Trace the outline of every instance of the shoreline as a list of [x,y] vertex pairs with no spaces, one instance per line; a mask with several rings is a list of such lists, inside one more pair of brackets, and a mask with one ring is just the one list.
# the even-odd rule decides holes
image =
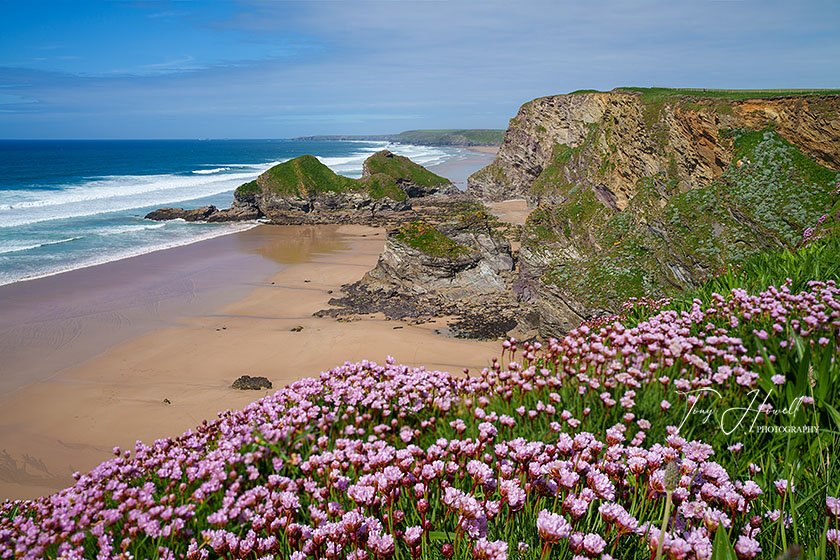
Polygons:
[[[269,377],[276,390],[297,379],[316,376],[347,361],[370,360],[381,362],[390,354],[400,363],[450,371],[487,367],[499,350],[498,343],[448,338],[434,332],[446,323],[442,320],[419,326],[371,315],[347,322],[312,317],[313,312],[330,307],[328,302],[344,283],[355,282],[374,266],[384,246],[385,230],[363,226],[260,226],[245,231],[28,281],[0,286],[0,353],[4,356],[0,386],[0,499],[36,498],[71,485],[73,471],[85,472],[110,457],[114,445],[130,449],[135,442],[179,435],[222,410],[241,408],[265,395],[267,391],[234,391],[229,385],[241,375]],[[442,164],[466,176],[475,170],[478,159],[469,157]]]
[[[7,282],[0,281],[0,291],[5,287],[64,274],[134,258],[153,253],[182,247],[228,235],[239,233],[260,226],[261,222],[250,222],[244,221],[218,225],[223,231],[213,232],[169,244],[147,248],[136,252],[110,255],[101,260],[86,262],[73,266],[20,278]],[[494,161],[488,154],[495,155],[498,151],[498,147],[486,146],[464,146],[455,148],[463,151],[466,156],[432,165],[428,165],[428,169],[448,178],[462,191],[466,189],[466,179],[470,174]]]
[[[249,291],[243,298],[204,314],[183,317],[174,325],[158,328],[112,346],[99,355],[22,388],[0,401],[0,499],[33,498],[72,485],[72,471],[86,472],[110,456],[113,445],[131,448],[136,440],[146,441],[178,435],[223,410],[241,408],[265,395],[266,391],[236,391],[228,387],[239,375],[266,376],[274,383],[274,390],[303,377],[312,377],[348,361],[366,359],[383,362],[388,354],[405,365],[455,371],[485,367],[498,349],[498,343],[446,338],[434,333],[435,323],[417,326],[385,319],[379,314],[348,322],[312,317],[312,312],[328,307],[329,291],[337,292],[341,284],[354,281],[374,265],[384,244],[384,230],[362,226],[264,226],[266,239],[281,239],[280,245],[301,237],[301,227],[342,244],[325,252],[300,252],[301,262],[289,264]],[[291,330],[302,325],[300,333]]]

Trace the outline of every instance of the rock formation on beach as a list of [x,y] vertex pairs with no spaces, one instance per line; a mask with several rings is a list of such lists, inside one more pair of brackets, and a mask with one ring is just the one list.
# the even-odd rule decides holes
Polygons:
[[693,92],[689,96],[678,90],[619,90],[542,97],[523,105],[510,125],[495,162],[469,177],[467,192],[487,201],[524,197],[533,210],[523,231],[519,275],[514,287],[521,299],[533,302],[538,319],[521,325],[523,330],[556,337],[588,318],[610,314],[628,297],[676,295],[696,285],[717,269],[740,261],[763,249],[793,247],[800,241],[804,229],[816,223],[825,210],[840,172],[840,96],[815,94],[781,95],[775,92]]
[[341,316],[381,312],[391,319],[411,319],[423,322],[433,317],[454,316],[448,325],[455,335],[473,338],[493,338],[505,335],[516,323],[518,304],[510,295],[514,272],[514,258],[510,243],[504,236],[498,221],[485,211],[482,204],[465,203],[450,209],[450,215],[442,217],[435,223],[424,220],[409,222],[389,230],[385,246],[376,266],[358,282],[343,287],[344,296],[329,302],[337,307],[319,312],[318,316]]
[[149,213],[145,218],[158,220],[177,219],[212,222],[262,219],[279,224],[354,223],[372,223],[411,210],[413,198],[452,194],[458,191],[450,181],[431,172],[407,158],[383,150],[372,155],[364,162],[363,175],[360,179],[353,179],[336,174],[314,156],[304,155],[272,167],[252,181],[237,188],[234,194],[235,200],[231,208],[219,210],[212,206],[192,210],[165,208]]

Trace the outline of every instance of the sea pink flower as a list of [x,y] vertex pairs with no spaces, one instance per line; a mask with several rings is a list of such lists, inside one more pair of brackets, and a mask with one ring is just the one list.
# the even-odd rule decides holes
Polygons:
[[836,518],[840,518],[840,499],[828,496],[826,498],[826,506],[829,514]]
[[536,525],[538,533],[543,540],[550,544],[555,544],[559,542],[563,539],[569,538],[572,529],[571,526],[562,515],[556,514],[542,509],[538,514]]
[[744,535],[740,535],[734,547],[736,554],[740,560],[748,560],[756,557],[758,553],[762,550],[758,542],[754,539]]

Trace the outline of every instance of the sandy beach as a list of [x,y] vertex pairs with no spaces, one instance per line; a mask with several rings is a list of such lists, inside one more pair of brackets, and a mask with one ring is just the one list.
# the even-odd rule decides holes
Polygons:
[[[389,354],[402,364],[452,371],[485,367],[499,350],[499,344],[447,338],[433,332],[443,322],[414,326],[375,315],[349,322],[313,317],[345,283],[356,281],[375,264],[385,243],[385,229],[360,226],[262,226],[249,231],[0,288],[0,499],[34,498],[71,485],[73,471],[84,472],[110,457],[113,446],[132,447],[137,439],[146,442],[180,434],[225,409],[240,408],[268,393],[232,390],[229,385],[241,375],[266,376],[277,390],[292,381],[324,372],[348,360],[384,361]],[[471,159],[448,169],[466,176],[477,168]]]

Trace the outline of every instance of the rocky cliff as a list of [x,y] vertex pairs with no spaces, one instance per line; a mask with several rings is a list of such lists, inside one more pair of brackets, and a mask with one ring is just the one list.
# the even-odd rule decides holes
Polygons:
[[510,243],[503,235],[498,222],[479,204],[472,202],[460,202],[449,207],[449,215],[436,223],[424,220],[408,222],[389,230],[384,249],[375,268],[365,274],[361,281],[342,287],[345,296],[331,300],[331,304],[340,307],[322,311],[318,314],[339,317],[381,312],[391,319],[413,319],[421,322],[443,316],[454,317],[449,323],[450,329],[458,335],[473,338],[493,338],[505,335],[516,323],[518,304],[509,294],[514,275],[514,261]]
[[534,326],[545,336],[559,335],[587,318],[608,314],[629,297],[675,295],[697,284],[716,269],[741,260],[765,248],[793,247],[801,238],[802,230],[816,222],[829,202],[840,171],[840,98],[835,95],[804,95],[755,99],[744,91],[717,97],[687,96],[659,90],[632,91],[618,90],[606,93],[585,93],[541,98],[524,105],[511,122],[496,161],[469,178],[469,192],[486,199],[526,198],[534,209],[523,231],[519,277],[514,288],[522,299],[534,301],[539,317]]
[[495,161],[469,178],[469,191],[482,199],[497,200],[522,196],[536,205],[541,201],[554,202],[564,200],[561,184],[581,185],[593,189],[605,205],[624,209],[636,192],[639,180],[660,176],[680,192],[708,184],[720,176],[732,160],[734,150],[732,138],[724,132],[735,129],[759,130],[771,127],[782,138],[797,146],[824,166],[840,171],[840,95],[802,95],[766,98],[751,98],[746,91],[731,97],[702,97],[678,94],[678,90],[615,90],[607,93],[596,92],[562,95],[540,98],[525,104],[511,121]]
[[182,218],[188,221],[231,221],[263,218],[272,223],[285,224],[368,222],[380,217],[404,213],[412,208],[411,199],[451,194],[457,190],[449,180],[434,174],[409,159],[384,150],[371,155],[364,163],[364,176],[357,180],[336,174],[314,156],[305,155],[274,166],[260,175],[256,179],[237,188],[234,194],[235,200],[231,208],[221,210],[211,206],[197,209],[165,208],[149,213],[145,218],[159,220]]

